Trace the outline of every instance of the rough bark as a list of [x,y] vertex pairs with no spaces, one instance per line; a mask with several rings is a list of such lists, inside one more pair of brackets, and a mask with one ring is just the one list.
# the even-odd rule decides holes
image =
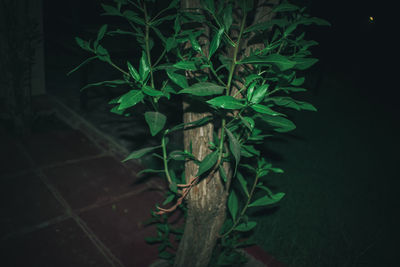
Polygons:
[[[228,181],[225,185],[222,181],[218,171],[210,174],[210,176],[200,181],[196,186],[192,188],[186,199],[188,212],[183,235],[179,245],[174,265],[176,267],[204,267],[208,266],[212,253],[217,241],[219,232],[226,218],[226,205],[230,182],[231,172],[229,164],[223,165],[228,177]],[[184,148],[189,151],[191,147],[194,156],[199,160],[203,160],[205,156],[211,152],[208,147],[213,138],[214,125],[210,123],[206,125],[192,129],[188,129],[184,131]],[[203,109],[188,101],[183,104],[184,113],[183,118],[185,123],[192,122],[210,115]],[[194,178],[198,170],[198,166],[192,161],[188,161],[185,165],[186,182],[190,183],[192,178]],[[255,21],[272,18],[269,16],[261,17],[260,11],[264,13],[271,10],[262,6],[268,1],[264,0],[257,3],[263,7],[255,13]],[[199,0],[182,0],[181,3],[182,8],[192,8],[199,7]],[[269,2],[278,2],[278,0],[273,0]],[[244,45],[248,45],[246,40]],[[245,53],[249,53],[247,48]]]
[[[214,248],[217,241],[218,233],[224,222],[226,214],[226,203],[227,195],[223,184],[217,171],[208,177],[200,181],[189,193],[186,200],[188,212],[183,236],[179,246],[175,262],[175,266],[182,266],[204,267],[208,265]],[[197,158],[201,160],[210,152],[208,145],[212,139],[212,135],[214,128],[211,123],[204,126],[184,131],[184,141],[185,149],[189,150],[191,142],[192,152]],[[187,110],[192,108],[187,101],[184,105],[185,110],[184,117],[185,122],[195,121],[208,115],[207,113],[198,113]],[[186,163],[185,170],[187,182],[197,174],[198,166],[192,161]]]

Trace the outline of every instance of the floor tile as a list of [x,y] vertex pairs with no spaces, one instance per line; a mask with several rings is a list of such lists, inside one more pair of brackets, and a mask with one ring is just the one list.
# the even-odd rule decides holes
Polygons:
[[100,154],[102,153],[94,144],[79,131],[70,129],[71,130],[57,130],[33,134],[26,142],[24,142],[26,149],[36,164],[43,166],[63,162],[69,160],[79,159]]
[[146,226],[145,222],[151,218],[150,212],[154,207],[155,203],[162,201],[162,196],[156,191],[147,191],[112,204],[83,213],[81,217],[105,245],[109,247],[112,252],[123,262],[125,266],[146,266],[152,262],[157,258],[157,245],[150,245],[145,242],[145,237],[151,236],[155,236],[156,232],[154,225]]
[[53,196],[47,188],[35,174],[29,174],[19,177],[15,177],[1,181],[0,192],[1,213],[0,224],[0,238],[28,227],[32,227],[45,221],[64,214],[64,209]]
[[142,190],[148,186],[144,183],[135,183],[136,178],[133,173],[123,167],[121,163],[110,156],[104,157],[76,162],[55,167],[44,170],[49,182],[56,188],[67,201],[73,209],[78,209],[83,208],[89,205],[100,204],[111,200],[114,198],[126,193]]
[[90,240],[71,218],[70,220],[29,234],[19,238],[0,243],[1,262],[2,266],[13,267],[38,266],[43,267],[107,267],[111,266]]

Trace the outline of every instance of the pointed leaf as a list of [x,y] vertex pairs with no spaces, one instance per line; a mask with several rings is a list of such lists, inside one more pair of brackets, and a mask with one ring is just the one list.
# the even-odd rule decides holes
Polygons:
[[215,151],[209,154],[203,159],[199,165],[198,174],[197,172],[196,176],[199,176],[203,174],[209,170],[214,166],[218,159],[219,154],[218,151],[218,150]]
[[229,196],[228,201],[228,208],[231,215],[233,219],[233,221],[237,221],[236,220],[238,209],[238,199],[234,191],[235,190],[232,190]]
[[150,72],[150,68],[145,51],[142,51],[142,55],[140,60],[139,71],[140,76],[142,81],[145,81],[147,79],[148,75]]
[[276,203],[280,201],[285,195],[285,193],[278,193],[271,196],[267,195],[258,199],[249,205],[248,207],[263,206],[271,205]]
[[271,64],[276,66],[282,71],[284,71],[293,68],[296,64],[296,62],[288,59],[288,58],[282,55],[278,54],[270,54],[272,55],[264,56],[259,56],[255,55],[245,58],[237,63],[238,64]]
[[220,28],[216,34],[214,36],[210,44],[210,46],[208,58],[210,59],[211,57],[215,52],[218,48],[219,47],[222,35],[224,32],[224,28]]
[[146,85],[142,87],[142,91],[147,95],[155,97],[162,96],[164,96],[163,92],[155,89],[149,86]]
[[285,118],[279,116],[274,116],[264,115],[258,117],[260,118],[272,126],[276,132],[288,132],[295,129],[296,128],[295,124],[291,121]]
[[253,25],[244,30],[244,34],[245,33],[253,31],[260,31],[269,30],[272,26],[276,25],[280,27],[284,27],[285,26],[289,23],[287,19],[274,19],[270,20]]
[[89,46],[89,42],[85,41],[78,37],[75,37],[75,40],[76,42],[81,48],[86,50],[91,51],[90,47]]
[[285,12],[299,10],[300,8],[298,6],[285,2],[278,5],[274,8],[272,12]]
[[107,30],[107,26],[109,25],[105,24],[103,25],[102,25],[98,32],[97,38],[96,40],[97,42],[103,39],[104,36]]
[[227,109],[239,109],[245,107],[245,105],[240,101],[231,96],[220,96],[207,101],[207,103],[215,107]]
[[137,15],[136,13],[131,10],[127,10],[123,12],[123,16],[127,19],[137,24],[144,26],[145,24],[144,20]]
[[166,122],[166,118],[167,119],[165,115],[159,112],[155,112],[152,111],[144,113],[145,119],[150,129],[151,135],[154,136],[164,128]]
[[106,13],[103,14],[106,15],[121,15],[121,14],[118,9],[114,7],[109,5],[101,4],[102,7]]
[[144,97],[143,93],[139,90],[130,90],[130,91],[120,97],[118,101],[120,104],[118,108],[120,110],[128,108],[133,106],[142,101]]
[[197,69],[196,65],[194,61],[180,61],[176,63],[173,66],[179,69],[188,70],[195,70]]
[[318,59],[314,58],[294,58],[294,59],[296,62],[296,64],[294,68],[301,70],[304,70],[310,68],[310,67],[318,62]]
[[236,173],[236,169],[240,161],[241,152],[241,147],[239,142],[237,139],[229,129],[225,128],[226,131],[229,138],[229,147],[232,154],[235,160],[235,171]]
[[171,69],[167,69],[166,71],[168,76],[174,83],[183,88],[185,88],[189,87],[187,81],[186,77],[183,75],[177,73]]
[[254,92],[250,100],[251,103],[253,103],[257,104],[261,102],[264,98],[266,94],[269,87],[269,84],[266,84],[259,86]]
[[249,222],[245,222],[238,225],[234,228],[234,230],[242,232],[246,232],[252,230],[257,224],[256,222],[252,221],[247,221]]
[[248,190],[247,186],[247,182],[244,177],[243,177],[241,173],[238,172],[237,175],[237,177],[240,183],[241,187],[248,198],[250,196]]
[[129,72],[132,78],[136,81],[140,81],[140,75],[137,71],[131,64],[128,60],[127,63],[127,64]]
[[273,116],[284,115],[275,111],[274,111],[268,107],[260,104],[255,104],[250,106],[255,111],[263,114],[267,114]]
[[140,158],[145,155],[161,147],[162,146],[156,146],[154,147],[150,147],[144,148],[131,152],[130,155],[123,160],[121,161],[124,162],[125,162],[132,159],[136,159]]
[[191,86],[180,91],[179,90],[179,94],[186,93],[184,94],[189,94],[197,96],[208,96],[217,94],[221,94],[224,90],[225,88],[216,84],[207,82],[198,82],[200,83],[196,83]]

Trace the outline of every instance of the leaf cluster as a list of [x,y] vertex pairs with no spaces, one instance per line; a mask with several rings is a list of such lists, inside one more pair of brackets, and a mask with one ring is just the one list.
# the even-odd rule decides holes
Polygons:
[[[315,64],[318,60],[311,57],[310,48],[318,43],[305,38],[303,27],[311,24],[330,25],[325,20],[308,16],[304,9],[291,4],[285,1],[269,10],[275,14],[274,18],[266,21],[252,21],[252,13],[258,10],[257,1],[222,1],[204,0],[198,9],[177,10],[179,1],[174,0],[155,9],[151,15],[149,6],[155,7],[161,1],[125,0],[114,0],[115,6],[102,4],[104,15],[124,18],[131,27],[130,31],[118,29],[110,30],[107,25],[101,26],[94,41],[85,41],[77,37],[76,41],[79,46],[93,55],[72,71],[95,59],[105,62],[121,72],[122,77],[112,81],[103,81],[87,85],[83,89],[92,86],[114,86],[128,85],[129,91],[109,102],[113,105],[111,111],[118,114],[129,114],[129,110],[140,104],[147,108],[144,117],[151,135],[160,139],[160,145],[142,148],[131,153],[125,160],[139,159],[150,152],[162,161],[163,170],[146,169],[142,173],[156,172],[164,175],[169,184],[170,190],[164,205],[177,200],[180,194],[178,185],[185,182],[185,173],[174,169],[172,162],[194,161],[198,166],[196,177],[201,178],[218,171],[229,194],[227,206],[230,215],[221,231],[221,244],[225,247],[236,248],[242,244],[235,239],[241,233],[252,231],[257,222],[249,220],[246,214],[249,208],[275,205],[284,197],[285,193],[274,193],[266,186],[264,178],[269,172],[282,173],[281,169],[272,166],[257,147],[273,134],[293,131],[296,127],[284,112],[286,108],[298,110],[317,111],[312,104],[293,98],[294,93],[305,91],[303,71]],[[215,131],[213,140],[209,140],[210,153],[201,161],[189,150],[170,150],[168,146],[168,136],[178,131],[202,126],[213,122]],[[102,38],[118,34],[135,36],[142,49],[141,57],[137,63],[127,61],[125,68],[119,67],[113,62],[107,49],[101,45]],[[174,124],[161,107],[164,102],[175,103],[182,100],[182,96],[201,107],[203,112],[211,115],[197,121]],[[161,24],[170,22],[173,29],[167,36]],[[231,175],[223,168],[223,163],[229,163],[233,170]],[[161,53],[153,53],[154,43],[161,44]],[[167,79],[161,82],[156,77],[163,73]],[[262,197],[254,199],[256,191],[264,192]],[[161,242],[164,234],[160,233],[155,241]],[[251,47],[251,42],[259,45]]]

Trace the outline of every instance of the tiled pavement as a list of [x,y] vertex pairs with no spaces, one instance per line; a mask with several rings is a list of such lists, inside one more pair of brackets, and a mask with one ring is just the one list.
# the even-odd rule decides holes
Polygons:
[[[55,111],[68,125],[58,119],[37,125],[30,138],[22,139],[14,138],[4,127],[0,126],[0,196],[1,203],[0,236],[0,265],[5,267],[24,266],[56,267],[71,266],[77,267],[92,266],[148,266],[157,259],[157,246],[147,245],[144,238],[155,233],[155,229],[144,224],[150,217],[150,211],[156,203],[162,201],[162,181],[156,178],[141,181],[136,178],[136,174],[141,168],[134,163],[122,164],[120,161],[126,152],[79,117],[54,99],[46,97],[37,101],[37,106],[48,113]],[[258,247],[253,247],[247,251],[271,267],[280,265]]]

